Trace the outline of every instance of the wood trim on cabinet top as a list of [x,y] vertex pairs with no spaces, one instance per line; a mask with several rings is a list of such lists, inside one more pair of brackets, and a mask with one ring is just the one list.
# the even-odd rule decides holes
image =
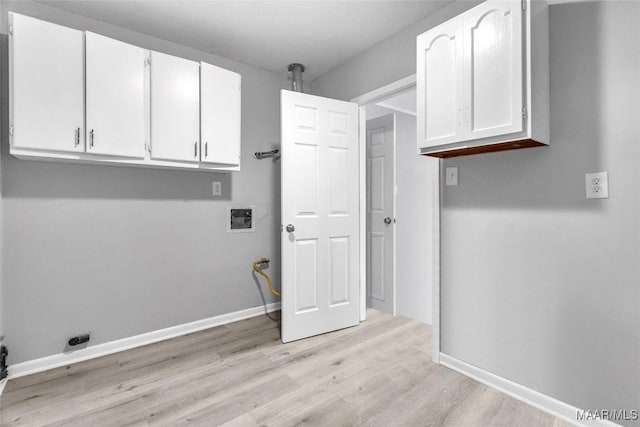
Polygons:
[[444,151],[440,151],[429,153],[421,153],[422,155],[439,158],[449,158],[469,155],[480,154],[504,151],[518,149],[544,146],[547,147],[547,144],[530,139],[519,140],[499,143],[488,145],[456,148]]

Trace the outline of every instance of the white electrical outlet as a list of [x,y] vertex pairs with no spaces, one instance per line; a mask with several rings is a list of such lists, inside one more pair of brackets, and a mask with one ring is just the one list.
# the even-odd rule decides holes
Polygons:
[[218,196],[222,195],[222,187],[221,182],[217,181],[213,181],[212,186],[212,195],[214,196]]
[[458,184],[458,167],[447,167],[445,171],[445,175],[446,177],[445,182],[446,186],[457,186]]
[[609,198],[608,189],[608,172],[599,172],[597,173],[589,173],[585,175],[586,195],[586,199],[603,198]]

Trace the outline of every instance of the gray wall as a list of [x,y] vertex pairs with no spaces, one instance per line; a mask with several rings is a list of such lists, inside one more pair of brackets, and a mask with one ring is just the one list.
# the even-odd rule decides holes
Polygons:
[[[640,88],[640,2],[600,2],[557,5],[550,8],[551,147],[453,160],[446,164],[459,166],[461,186],[444,191],[442,231],[442,351],[582,408],[636,408],[640,402],[640,215],[639,204],[640,184],[637,161],[640,154],[639,100]],[[585,200],[584,173],[609,171],[610,200]]]
[[434,224],[432,220],[436,207],[432,204],[433,189],[437,184],[439,163],[437,159],[416,155],[416,117],[407,114],[396,112],[396,181],[398,189],[396,197],[396,304],[397,314],[432,325],[432,301],[433,267],[432,263],[434,247],[433,240]]
[[[239,72],[242,76],[242,172],[225,174],[27,161],[18,160],[8,154],[7,132],[2,132],[2,202],[3,208],[2,293],[5,301],[4,326],[12,364],[61,352],[68,337],[86,331],[92,332],[92,345],[264,304],[263,296],[252,273],[251,263],[264,255],[274,260],[269,270],[278,288],[280,281],[279,250],[279,162],[253,159],[251,153],[269,149],[279,144],[279,90],[287,86],[285,70],[281,76],[246,65],[31,2],[2,2],[2,32],[6,34],[7,11],[11,10],[72,27],[89,30],[144,47],[195,60],[202,60]],[[230,204],[256,204],[256,233],[226,234],[226,207]],[[211,194],[213,180],[223,181],[223,196],[214,198]],[[2,129],[7,125],[7,90],[2,93]],[[259,283],[267,303],[276,301],[263,283]]]
[[[459,187],[443,187],[441,242],[442,283],[441,292],[442,351],[450,355],[578,407],[589,409],[613,408],[637,409],[640,398],[640,185],[638,162],[640,155],[640,3],[621,1],[558,4],[550,7],[551,77],[551,147],[465,157],[446,161],[443,166],[459,166]],[[408,29],[313,82],[311,87],[320,95],[342,95],[346,100],[414,72],[414,50],[400,48],[404,44],[415,46],[414,35],[430,28],[431,21],[425,20],[420,28]],[[584,173],[608,170],[610,182],[610,200],[585,200]]]

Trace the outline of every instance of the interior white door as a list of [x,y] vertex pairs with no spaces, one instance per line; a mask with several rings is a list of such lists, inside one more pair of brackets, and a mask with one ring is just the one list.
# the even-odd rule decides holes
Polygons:
[[144,158],[145,154],[144,75],[145,51],[141,48],[96,34],[86,32],[86,118],[88,137],[87,152],[94,154]]
[[359,321],[359,184],[358,144],[359,126],[357,104],[283,90],[281,94],[282,171],[282,341],[287,342],[356,325]]
[[10,125],[13,129],[11,143],[14,148],[38,149],[73,152],[84,152],[84,95],[83,32],[13,13],[8,13],[12,30],[10,36],[10,48],[11,112]]
[[181,58],[157,52],[151,52],[151,155],[152,159],[199,162],[200,149],[199,144],[200,138],[200,132],[199,63]]
[[418,147],[428,147],[456,142],[463,139],[464,132],[463,115],[465,99],[463,93],[463,43],[462,22],[457,19],[453,19],[417,37],[417,93]]
[[464,54],[466,94],[467,98],[464,103],[470,107],[465,110],[468,133],[465,139],[476,139],[523,131],[523,61],[522,38],[522,11],[520,2],[512,1],[488,1],[477,6],[464,15]]
[[213,163],[237,165],[240,163],[241,131],[241,75],[206,63],[200,63],[201,130],[201,162],[206,163]]
[[383,312],[395,315],[394,262],[394,240],[395,220],[394,197],[395,186],[394,171],[394,115],[390,114],[367,121],[366,129],[367,135],[367,251],[367,306]]

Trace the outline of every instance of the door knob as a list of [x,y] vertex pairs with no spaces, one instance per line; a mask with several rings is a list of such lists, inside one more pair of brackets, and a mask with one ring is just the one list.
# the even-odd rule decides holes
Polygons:
[[286,231],[291,233],[295,231],[295,228],[293,224],[288,224],[286,227]]
[[385,219],[384,217],[384,223],[387,225],[391,224],[392,221],[390,217],[386,217]]

